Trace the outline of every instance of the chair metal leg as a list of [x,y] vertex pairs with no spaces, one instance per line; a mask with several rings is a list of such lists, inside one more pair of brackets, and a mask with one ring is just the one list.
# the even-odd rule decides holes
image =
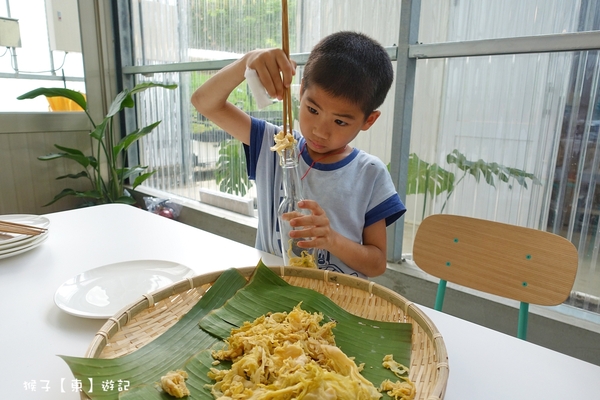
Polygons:
[[519,313],[518,328],[517,337],[521,339],[526,340],[527,335],[528,321],[528,317],[529,303],[521,302],[520,307]]
[[435,301],[434,309],[440,311],[442,310],[445,294],[447,282],[446,280],[440,280],[439,284],[438,285],[437,293]]

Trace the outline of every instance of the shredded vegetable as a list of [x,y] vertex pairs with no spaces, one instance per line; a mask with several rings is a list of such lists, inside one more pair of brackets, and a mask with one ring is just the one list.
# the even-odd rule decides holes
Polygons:
[[228,349],[213,352],[213,357],[219,360],[230,360],[234,363],[229,370],[212,369],[208,376],[216,381],[211,390],[215,399],[304,399],[308,400],[329,399],[379,399],[381,395],[373,384],[361,376],[362,365],[358,366],[336,346],[331,329],[335,326],[335,322],[328,322],[321,325],[323,315],[319,313],[311,314],[301,309],[299,305],[288,313],[275,313],[262,316],[251,323],[247,322],[241,327],[233,330],[231,335],[226,341]]
[[277,152],[281,157],[283,150],[293,148],[293,147],[297,141],[290,132],[286,133],[285,131],[280,131],[278,134],[274,135],[274,140],[275,144],[269,149]]
[[301,251],[300,256],[295,256],[292,250],[292,244],[293,240],[291,238],[289,241],[288,251],[289,265],[293,267],[317,268],[317,264],[315,260],[314,256],[305,250]]
[[187,372],[180,370],[175,371],[169,371],[166,375],[161,377],[161,386],[164,391],[170,395],[177,398],[182,398],[191,394],[185,383],[188,378]]
[[384,380],[378,389],[360,374],[365,365],[356,365],[353,358],[347,356],[336,346],[332,329],[337,325],[333,321],[320,324],[324,318],[322,313],[310,313],[301,309],[301,302],[290,312],[269,313],[258,318],[252,323],[246,322],[239,328],[232,329],[231,334],[225,341],[227,347],[212,353],[217,363],[224,360],[232,361],[231,369],[211,368],[208,376],[217,383],[209,385],[215,400],[264,400],[268,399],[341,400],[381,399],[383,390],[395,400],[413,400],[416,394],[415,386],[408,378],[408,368],[393,360],[393,355],[386,355],[382,364],[402,380],[395,382]]
[[379,389],[380,391],[385,392],[394,399],[399,400],[411,400],[415,398],[416,390],[414,383],[408,378],[409,369],[405,366],[397,362],[393,359],[393,355],[385,355],[382,365],[392,371],[402,381],[391,382],[393,381],[387,380],[383,381]]

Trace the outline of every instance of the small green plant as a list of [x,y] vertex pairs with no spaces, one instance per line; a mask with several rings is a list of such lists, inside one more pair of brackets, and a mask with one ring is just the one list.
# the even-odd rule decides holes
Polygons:
[[220,191],[231,194],[235,194],[243,197],[251,186],[246,170],[246,160],[243,152],[242,143],[234,139],[227,139],[221,143],[218,160],[216,166],[215,176],[216,182],[220,187]]
[[422,213],[422,218],[424,218],[428,196],[433,199],[434,196],[445,191],[453,191],[455,175],[436,164],[430,164],[420,159],[414,152],[409,155],[408,176],[406,192],[407,195],[416,194],[423,194],[425,195]]
[[432,198],[446,191],[446,198],[441,208],[440,213],[444,211],[449,199],[458,185],[469,175],[473,176],[478,183],[482,176],[488,184],[495,187],[495,181],[494,176],[502,182],[509,183],[509,188],[513,188],[509,182],[511,178],[524,188],[528,188],[527,179],[531,180],[534,184],[540,184],[540,180],[532,174],[520,169],[512,168],[493,162],[486,162],[481,159],[474,161],[467,160],[465,156],[456,149],[446,156],[446,161],[464,172],[462,176],[456,181],[454,173],[447,170],[435,163],[430,164],[422,160],[414,153],[409,154],[408,173],[406,194],[425,194],[422,216],[424,218],[428,196]]
[[74,179],[85,178],[89,180],[91,185],[90,190],[80,191],[68,188],[63,190],[44,206],[52,204],[63,197],[70,196],[87,199],[93,204],[117,203],[134,204],[134,200],[124,188],[126,180],[135,177],[131,187],[135,188],[151,176],[156,171],[146,172],[147,166],[138,166],[126,167],[126,154],[129,147],[159,125],[161,121],[156,122],[128,134],[115,144],[113,127],[115,115],[122,111],[125,107],[132,108],[134,104],[133,95],[152,87],[162,87],[168,89],[175,89],[177,85],[167,85],[148,82],[139,84],[130,90],[126,89],[118,94],[113,101],[107,114],[99,125],[95,123],[88,112],[86,98],[79,92],[64,88],[39,88],[26,93],[18,97],[19,100],[35,98],[42,95],[48,97],[62,97],[72,100],[83,109],[92,125],[92,129],[89,134],[91,149],[91,154],[87,155],[80,150],[54,144],[60,152],[37,157],[40,161],[48,161],[63,158],[73,160],[84,169],[78,172],[57,177],[56,179]]
[[[447,163],[455,165],[464,172],[461,177],[448,192],[446,199],[442,206],[440,213],[442,213],[447,204],[448,200],[456,187],[467,175],[473,176],[478,183],[482,176],[489,185],[495,187],[494,175],[502,182],[508,183],[511,178],[526,189],[528,188],[526,179],[530,179],[535,184],[541,183],[535,175],[519,169],[507,167],[495,162],[486,162],[481,159],[474,161],[467,160],[465,156],[455,148],[451,153],[447,155]],[[512,189],[512,184],[508,187]]]

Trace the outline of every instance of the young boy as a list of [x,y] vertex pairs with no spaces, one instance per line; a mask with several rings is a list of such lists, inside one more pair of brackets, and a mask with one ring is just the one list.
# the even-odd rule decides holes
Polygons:
[[[319,268],[350,274],[365,278],[384,274],[386,267],[386,226],[395,221],[405,212],[386,167],[380,159],[347,145],[362,131],[369,129],[381,114],[376,109],[382,104],[393,81],[393,69],[388,55],[381,45],[363,34],[352,32],[339,32],[323,38],[313,49],[305,66],[300,89],[299,132],[294,132],[300,151],[299,167],[305,199],[298,206],[310,210],[310,215],[294,218],[291,223],[296,229],[289,236],[312,239],[299,242],[300,247],[317,249]],[[227,100],[228,96],[243,81],[246,68],[254,69],[269,96],[282,100],[285,87],[290,88],[296,66],[281,49],[254,50],[221,70],[194,92],[192,102],[198,111],[245,145],[249,177],[257,184],[259,224],[256,248],[281,256],[281,238],[278,231],[277,210],[282,194],[282,175],[277,153],[270,150],[274,136],[282,129],[265,121],[252,118]]]

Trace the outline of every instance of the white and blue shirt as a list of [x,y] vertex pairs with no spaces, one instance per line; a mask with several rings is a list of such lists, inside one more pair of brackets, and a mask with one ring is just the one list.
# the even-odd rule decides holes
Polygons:
[[[340,161],[328,164],[314,163],[307,151],[302,152],[298,165],[301,177],[311,168],[302,181],[304,198],[317,201],[325,211],[332,229],[357,243],[361,243],[364,228],[385,218],[387,226],[402,216],[406,210],[397,193],[385,164],[378,158],[355,148],[350,154]],[[274,136],[282,129],[266,121],[252,118],[250,141],[250,145],[245,147],[249,178],[256,182],[258,218],[258,229],[255,248],[281,257],[281,240],[278,224],[278,207],[283,195],[282,174],[278,154],[269,149],[274,143]],[[316,254],[319,268],[366,278],[363,274],[353,270],[327,251],[319,249]],[[305,141],[299,132],[294,131],[294,135],[298,142],[299,149],[303,149]]]

